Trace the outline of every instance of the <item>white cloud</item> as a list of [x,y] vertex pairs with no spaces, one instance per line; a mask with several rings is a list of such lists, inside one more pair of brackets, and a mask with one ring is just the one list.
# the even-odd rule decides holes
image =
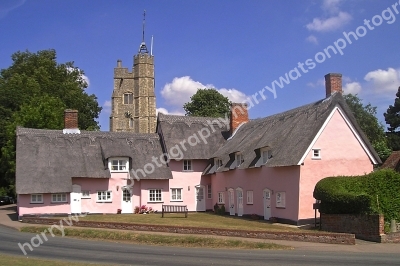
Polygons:
[[111,105],[112,107],[111,101],[107,100],[103,103],[103,107],[102,105],[103,109],[102,112],[107,113],[105,114],[110,114],[111,112]]
[[[88,88],[90,85],[90,81],[88,77],[86,75],[82,74],[81,75],[82,80],[86,82]],[[67,71],[71,72],[75,70],[81,71],[79,70],[81,69],[77,68],[67,67]]]
[[343,1],[341,0],[324,0],[321,8],[325,11],[329,13],[335,14],[339,12],[339,4]]
[[325,85],[325,80],[323,79],[319,79],[315,82],[311,82],[307,83],[307,86],[314,88],[319,87],[324,87]]
[[400,85],[400,69],[389,68],[386,70],[379,69],[370,72],[365,75],[364,80],[373,84],[373,90],[380,93],[389,93],[394,95],[397,91],[397,90]]
[[[196,93],[198,89],[210,88],[214,88],[223,95],[233,102],[244,102],[247,97],[244,93],[238,90],[234,89],[229,89],[223,88],[219,89],[210,84],[205,85],[198,81],[195,81],[188,76],[182,77],[177,77],[173,79],[171,83],[166,84],[161,91],[161,94],[164,99],[167,106],[171,106],[175,110],[174,113],[183,113],[182,109],[184,104],[190,101],[190,97]],[[159,108],[164,111],[168,111],[164,108]]]
[[311,31],[324,32],[333,31],[342,27],[348,23],[352,18],[352,17],[349,13],[340,11],[336,16],[334,16],[327,18],[314,18],[312,22],[306,25],[307,29]]
[[346,83],[344,87],[343,85],[343,90],[345,94],[352,94],[354,95],[360,93],[362,88],[360,83],[356,82],[352,82],[350,83]]
[[306,40],[307,41],[311,43],[313,43],[317,45],[318,43],[318,39],[313,35],[311,35],[307,37]]
[[185,113],[180,111],[169,111],[165,108],[161,108],[163,107],[160,108],[156,108],[156,114],[161,113],[165,114],[178,115],[185,115]]

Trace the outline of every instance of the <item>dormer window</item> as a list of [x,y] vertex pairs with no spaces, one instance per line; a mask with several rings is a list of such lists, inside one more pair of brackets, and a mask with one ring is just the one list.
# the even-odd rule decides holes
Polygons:
[[271,155],[271,150],[262,150],[261,153],[262,159],[262,163],[263,165],[267,163],[267,161],[271,158],[272,154]]
[[123,103],[126,104],[133,104],[133,94],[131,93],[125,93],[123,96]]
[[216,169],[219,169],[222,165],[223,164],[221,159],[217,158],[213,159],[215,160],[214,163],[216,167]]
[[244,158],[242,154],[241,153],[237,153],[236,156],[236,167],[238,167],[244,162]]
[[112,172],[127,172],[129,168],[129,162],[128,158],[112,158],[110,159],[109,160],[109,168],[111,171]]

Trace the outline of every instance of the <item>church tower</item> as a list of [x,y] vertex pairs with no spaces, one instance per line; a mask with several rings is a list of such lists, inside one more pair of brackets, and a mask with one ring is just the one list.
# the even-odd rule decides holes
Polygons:
[[138,54],[134,55],[133,60],[133,68],[131,73],[128,68],[122,67],[122,61],[118,59],[116,68],[114,68],[114,87],[111,102],[110,131],[119,131],[141,133],[155,133],[156,129],[156,108],[154,70],[154,57],[148,50],[144,40],[145,20],[145,14],[144,12],[142,42],[139,47]]

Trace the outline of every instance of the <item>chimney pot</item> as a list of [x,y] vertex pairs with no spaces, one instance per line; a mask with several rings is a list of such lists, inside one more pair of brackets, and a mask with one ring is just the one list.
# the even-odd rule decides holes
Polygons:
[[246,103],[233,103],[231,104],[230,123],[230,130],[231,136],[235,130],[242,124],[248,122],[249,120],[247,105]]
[[326,97],[329,97],[335,92],[343,93],[342,86],[342,74],[338,73],[330,73],[326,75],[325,76],[325,81],[326,93]]

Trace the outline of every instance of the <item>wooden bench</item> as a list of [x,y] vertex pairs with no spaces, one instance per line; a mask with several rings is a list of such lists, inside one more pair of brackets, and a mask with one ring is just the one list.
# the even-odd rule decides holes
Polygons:
[[162,217],[164,217],[164,213],[185,213],[185,218],[187,218],[188,212],[187,205],[162,205]]

